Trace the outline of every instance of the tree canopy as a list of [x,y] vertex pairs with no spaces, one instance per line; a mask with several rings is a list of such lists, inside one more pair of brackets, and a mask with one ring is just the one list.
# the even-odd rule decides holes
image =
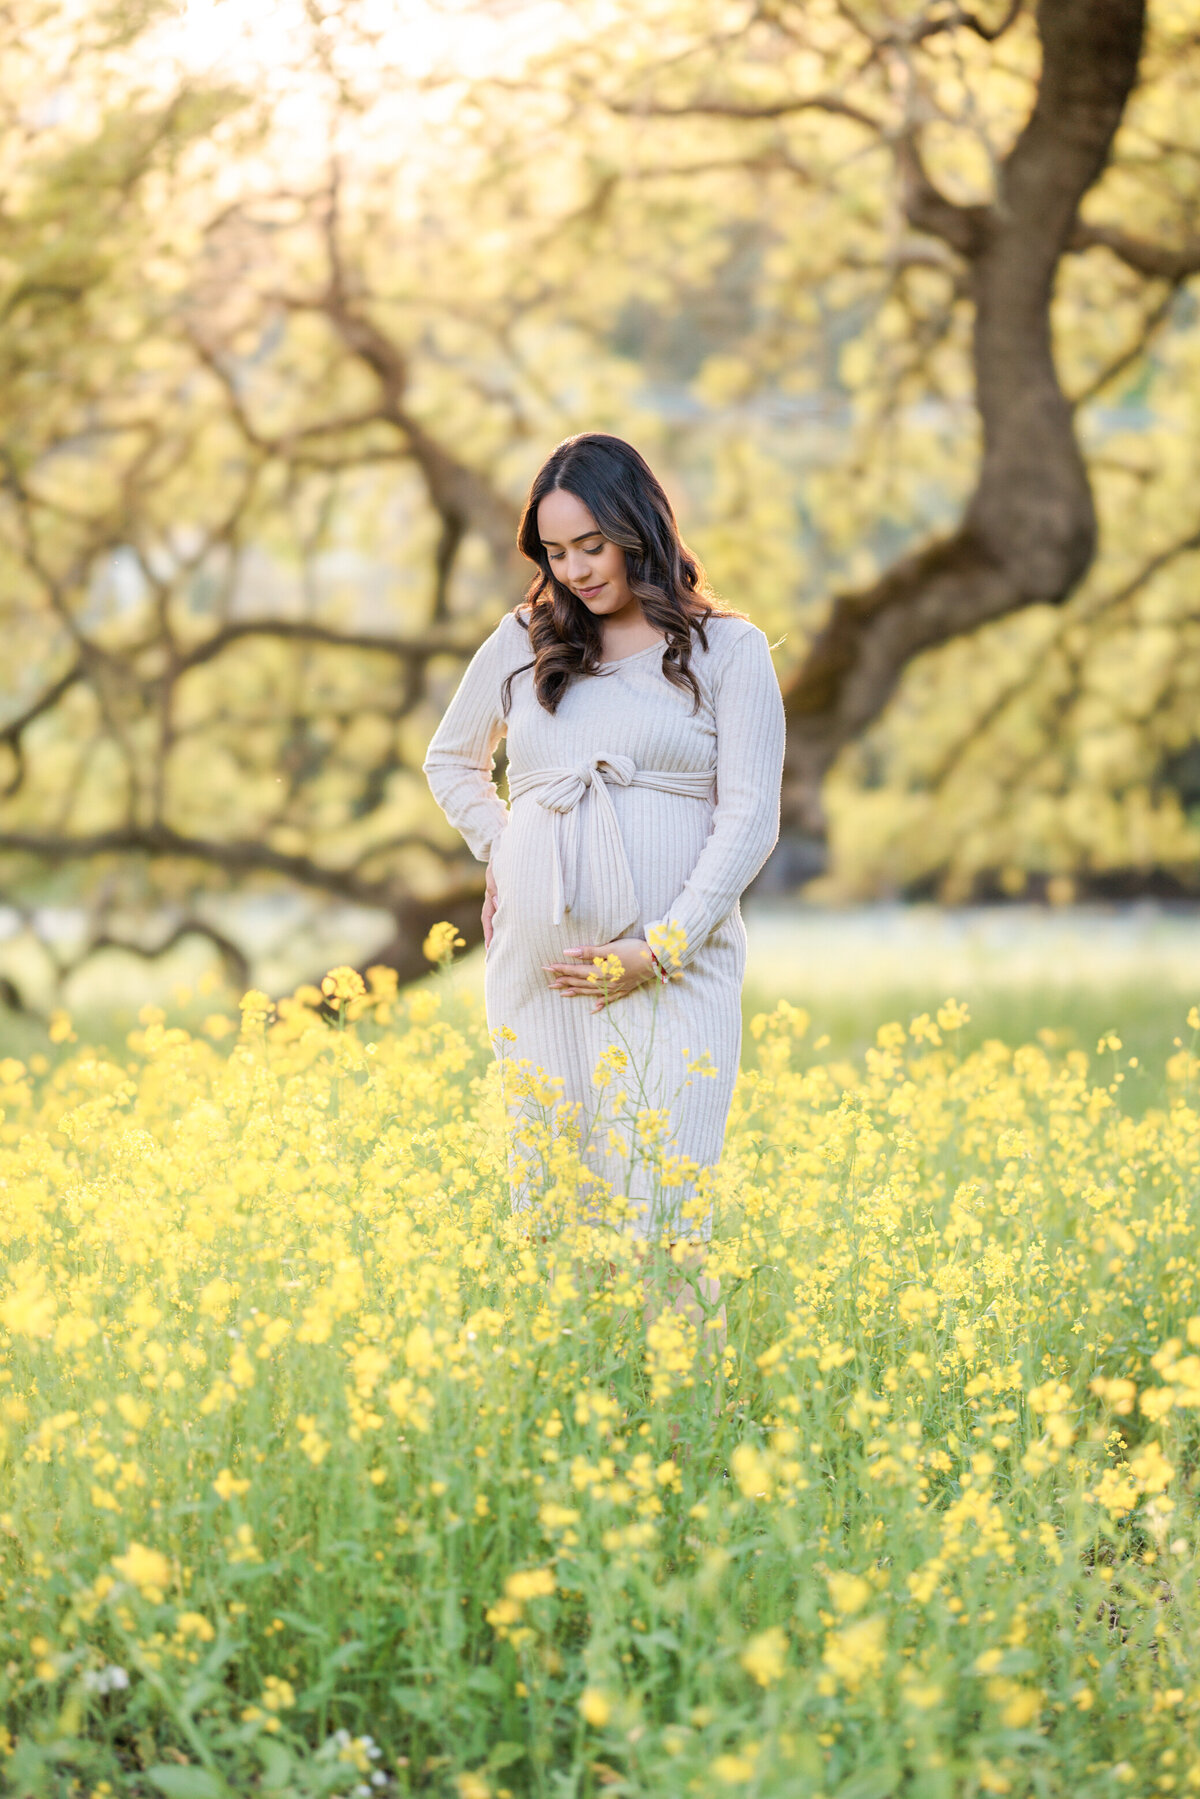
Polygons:
[[[0,889],[60,975],[116,942],[155,954],[195,932],[242,978],[253,956],[243,900],[256,893],[369,908],[376,956],[414,974],[426,929],[442,917],[476,933],[480,874],[436,814],[418,771],[425,744],[467,656],[524,587],[512,539],[523,486],[550,445],[574,429],[617,429],[660,465],[716,588],[776,637],[791,726],[785,821],[794,843],[829,836],[829,893],[929,886],[954,896],[1046,878],[1193,881],[1200,844],[1195,367],[1200,350],[1200,32],[1187,4],[1076,0],[1034,6],[708,0],[505,5],[331,4],[88,7],[44,0],[33,19],[0,15],[4,228],[0,243],[0,599],[9,646],[0,704]],[[83,923],[69,940],[45,925],[65,905]],[[39,985],[25,940],[14,997]]]

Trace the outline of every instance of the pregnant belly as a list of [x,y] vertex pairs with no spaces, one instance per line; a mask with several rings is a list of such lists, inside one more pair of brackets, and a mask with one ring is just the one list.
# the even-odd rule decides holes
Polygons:
[[[509,824],[492,856],[497,892],[497,929],[513,933],[533,946],[561,941],[588,941],[600,922],[596,883],[584,857],[574,875],[575,893],[567,893],[572,903],[564,911],[560,867],[561,853],[555,815],[534,804],[521,803],[514,807]],[[556,912],[563,914],[556,925]]]
[[533,940],[560,936],[573,942],[592,941],[640,928],[667,912],[692,872],[711,828],[712,807],[708,801],[627,788],[612,795],[619,834],[601,842],[585,806],[576,817],[553,813],[528,796],[517,802],[494,854],[493,867],[498,892],[498,923],[510,921]]

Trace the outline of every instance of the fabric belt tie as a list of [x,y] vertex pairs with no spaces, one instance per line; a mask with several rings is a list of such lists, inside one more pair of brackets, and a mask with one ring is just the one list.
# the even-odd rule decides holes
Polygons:
[[628,755],[600,754],[572,768],[539,770],[509,775],[509,791],[512,801],[532,792],[542,807],[555,815],[554,923],[560,926],[577,901],[581,855],[586,844],[588,864],[599,902],[598,942],[613,942],[628,934],[637,922],[639,909],[633,877],[608,786],[641,787],[691,798],[708,798],[714,790],[714,773],[640,770]]

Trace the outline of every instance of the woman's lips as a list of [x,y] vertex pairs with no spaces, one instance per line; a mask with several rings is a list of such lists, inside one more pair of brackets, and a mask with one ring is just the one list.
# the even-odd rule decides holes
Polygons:
[[586,600],[595,596],[602,590],[606,583],[602,583],[598,585],[588,588],[582,588],[577,590],[578,595]]

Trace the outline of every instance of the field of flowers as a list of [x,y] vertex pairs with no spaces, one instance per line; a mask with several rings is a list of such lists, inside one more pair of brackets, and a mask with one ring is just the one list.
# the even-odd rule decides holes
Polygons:
[[[671,1303],[697,1252],[636,1254],[630,1240],[581,1222],[578,1173],[562,1139],[531,1134],[544,1206],[511,1214],[504,1107],[481,1019],[437,983],[403,994],[378,970],[367,992],[348,969],[273,1006],[262,994],[188,1032],[149,1007],[120,1053],[84,1047],[60,1015],[43,1052],[0,1060],[0,1426],[0,1788],[11,1794],[183,1799],[422,1793],[467,1799],[635,1794],[853,1799],[1200,1792],[1196,1486],[1200,1457],[1200,1128],[1194,1010],[1168,1054],[1161,1106],[1127,1105],[1128,1053],[1113,1034],[1091,1056],[1043,1041],[960,1050],[963,1007],[884,1024],[862,1061],[831,1061],[787,1002],[756,1020],[714,1197],[716,1229],[704,1261],[727,1300],[727,1337],[711,1305]],[[654,1118],[638,1117],[617,1057],[596,1086],[668,1184],[679,1176]]]

